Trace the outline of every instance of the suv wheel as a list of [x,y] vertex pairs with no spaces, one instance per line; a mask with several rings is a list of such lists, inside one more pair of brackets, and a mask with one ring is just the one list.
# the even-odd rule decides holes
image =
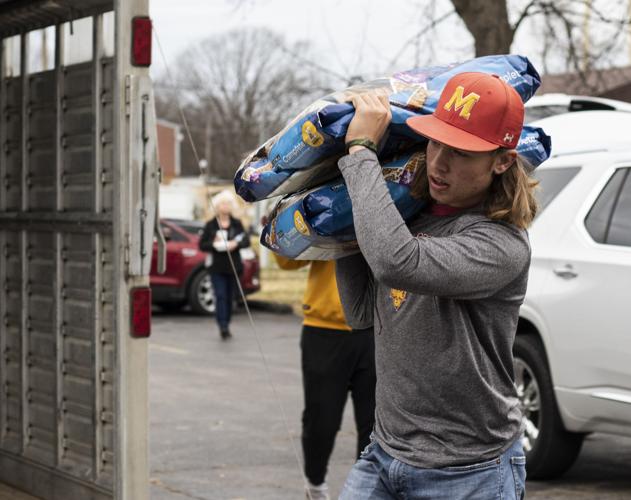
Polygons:
[[570,468],[578,456],[585,434],[572,433],[565,430],[559,413],[543,346],[535,335],[521,334],[516,337],[514,347],[514,359],[515,381],[522,410],[525,429],[523,444],[527,459],[527,470],[529,479],[548,479],[560,476]]
[[210,275],[205,271],[200,271],[194,276],[189,289],[188,299],[191,308],[195,313],[207,315],[214,314],[215,310],[215,300]]

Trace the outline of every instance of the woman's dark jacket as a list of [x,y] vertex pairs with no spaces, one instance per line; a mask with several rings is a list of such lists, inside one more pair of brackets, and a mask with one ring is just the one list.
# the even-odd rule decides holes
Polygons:
[[[227,251],[218,251],[214,248],[213,243],[219,229],[219,225],[216,218],[209,221],[205,226],[199,241],[199,249],[210,253],[212,257],[212,263],[209,268],[209,272],[214,273],[232,273],[232,267],[231,267]],[[228,229],[227,241],[236,240],[238,244],[237,248],[230,253],[237,272],[240,276],[243,268],[239,250],[250,246],[250,240],[243,227],[240,221],[230,216],[230,225]]]

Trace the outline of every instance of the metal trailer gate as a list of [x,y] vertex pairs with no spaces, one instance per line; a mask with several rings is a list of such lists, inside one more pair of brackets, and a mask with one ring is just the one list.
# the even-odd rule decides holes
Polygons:
[[[0,36],[3,40],[0,81],[0,480],[39,497],[62,500],[111,499],[143,500],[148,496],[147,421],[147,340],[130,337],[130,292],[136,286],[147,286],[157,191],[153,102],[146,69],[130,65],[131,18],[147,14],[147,1],[14,1],[0,0]],[[67,21],[88,16],[92,19],[92,60],[67,66],[64,61]],[[29,73],[29,31],[54,25],[54,68]],[[103,18],[107,11],[114,24],[115,52],[107,57],[103,50]],[[19,75],[8,74],[8,36],[19,45]]]

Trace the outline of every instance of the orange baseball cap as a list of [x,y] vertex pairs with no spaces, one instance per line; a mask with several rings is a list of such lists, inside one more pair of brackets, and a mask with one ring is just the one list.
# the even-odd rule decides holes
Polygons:
[[522,130],[524,115],[524,107],[521,97],[515,89],[503,81],[499,76],[476,72],[468,72],[455,75],[447,82],[433,115],[415,116],[406,120],[407,125],[417,133],[449,146],[466,151],[482,152],[495,150],[501,147],[512,149],[516,148]]

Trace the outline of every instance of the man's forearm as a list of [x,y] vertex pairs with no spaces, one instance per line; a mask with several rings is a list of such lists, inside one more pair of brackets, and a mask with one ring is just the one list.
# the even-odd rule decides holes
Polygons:
[[353,219],[357,238],[361,251],[375,275],[379,275],[384,270],[384,266],[390,264],[412,250],[416,246],[413,237],[393,201],[381,172],[381,167],[375,154],[363,148],[361,150],[343,157],[338,164],[346,182],[347,188],[352,201]]
[[336,260],[336,279],[339,293],[347,322],[352,328],[357,329],[369,328],[373,323],[374,295],[372,275],[361,253]]

